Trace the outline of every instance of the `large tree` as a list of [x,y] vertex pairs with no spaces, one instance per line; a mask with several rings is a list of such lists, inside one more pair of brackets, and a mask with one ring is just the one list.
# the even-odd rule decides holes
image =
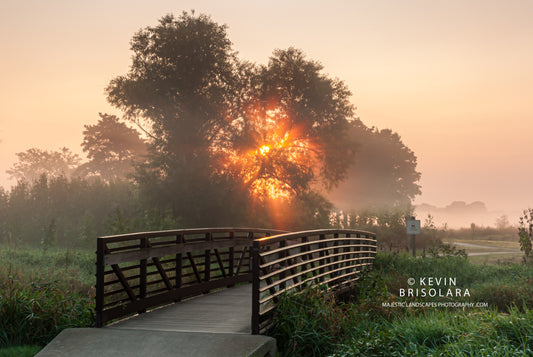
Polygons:
[[185,223],[200,224],[202,219],[215,216],[205,206],[206,200],[213,206],[212,210],[222,209],[220,200],[215,197],[219,191],[226,192],[221,181],[213,181],[210,149],[220,132],[227,128],[230,105],[233,89],[236,60],[226,33],[226,27],[216,23],[207,16],[184,13],[177,18],[172,15],[164,16],[157,26],[140,30],[132,39],[133,61],[129,72],[112,80],[107,88],[108,100],[114,105],[125,112],[125,117],[138,123],[146,132],[151,140],[150,163],[140,168],[137,177],[145,196],[162,205],[171,205],[177,215],[190,217]]
[[358,119],[351,124],[350,135],[357,143],[356,159],[348,172],[346,180],[330,193],[329,197],[337,206],[345,210],[390,209],[409,208],[414,197],[421,193],[419,182],[421,174],[417,170],[417,159],[413,151],[404,144],[398,134],[389,129],[368,128]]
[[307,59],[300,50],[290,48],[286,50],[276,50],[267,65],[256,68],[248,74],[253,78],[247,83],[248,91],[242,97],[238,114],[232,122],[231,137],[222,144],[223,152],[222,159],[227,158],[224,170],[230,171],[234,170],[251,189],[255,193],[263,196],[291,198],[305,195],[321,184],[328,188],[336,185],[343,179],[353,158],[354,148],[353,142],[348,135],[349,123],[354,120],[353,105],[349,102],[350,92],[341,80],[328,78],[322,71],[323,67],[317,62]]
[[[231,87],[234,70],[234,55],[231,49],[231,44],[226,34],[226,27],[219,25],[206,16],[184,13],[176,19],[172,14],[162,18],[158,26],[142,29],[132,39],[131,48],[134,53],[132,65],[128,74],[113,79],[107,88],[108,98],[111,103],[125,112],[127,118],[146,126],[147,131],[153,140],[154,147],[166,163],[180,166],[189,165],[206,154],[211,142],[226,124],[227,97],[231,94]],[[173,167],[162,167],[168,175]]]
[[[150,141],[150,160],[135,173],[144,196],[163,206],[171,205],[175,214],[182,216],[186,225],[206,224],[241,224],[230,217],[240,217],[249,212],[258,212],[258,206],[271,207],[274,200],[279,213],[280,202],[285,201],[285,206],[316,207],[308,212],[310,217],[324,216],[329,203],[317,194],[320,186],[327,191],[347,180],[357,202],[390,203],[397,205],[408,203],[419,191],[416,158],[395,133],[389,130],[369,129],[355,118],[350,92],[344,83],[325,74],[320,63],[306,58],[302,51],[292,48],[275,51],[267,64],[262,66],[238,60],[226,33],[226,26],[217,24],[209,16],[184,13],[177,18],[171,15],[163,17],[158,25],[140,30],[132,39],[133,62],[128,73],[112,80],[107,88],[108,100],[145,131]],[[353,164],[359,146],[358,163]]]
[[129,127],[115,116],[100,113],[100,119],[96,125],[85,125],[85,129],[83,132],[84,138],[82,144],[83,151],[87,154],[89,161],[79,166],[76,171],[77,174],[84,177],[99,177],[106,181],[113,181],[119,179],[123,179],[134,172],[134,164],[143,162],[144,158],[147,154],[147,144],[140,136],[138,131]]

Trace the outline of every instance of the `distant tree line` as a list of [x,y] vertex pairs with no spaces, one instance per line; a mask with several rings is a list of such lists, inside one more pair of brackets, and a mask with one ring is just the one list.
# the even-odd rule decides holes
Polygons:
[[353,210],[348,226],[397,226],[406,214],[412,211],[411,201],[420,191],[420,173],[416,171],[416,157],[393,131],[366,127],[355,115],[350,92],[342,80],[327,77],[320,63],[309,59],[298,49],[275,50],[267,65],[253,64],[239,59],[227,36],[226,26],[217,24],[209,16],[184,13],[177,17],[168,14],[155,26],[142,29],[131,40],[132,63],[128,73],[113,79],[106,89],[109,102],[124,113],[123,118],[101,113],[97,124],[85,126],[82,148],[87,157],[86,162],[65,147],[56,152],[33,148],[17,155],[19,160],[8,173],[19,182],[9,191],[0,191],[3,239],[17,239],[35,243],[83,241],[100,234],[120,233],[138,229],[251,225],[295,230],[337,225],[341,214],[329,199],[336,201],[328,192],[342,184],[336,194],[344,198],[344,211]]

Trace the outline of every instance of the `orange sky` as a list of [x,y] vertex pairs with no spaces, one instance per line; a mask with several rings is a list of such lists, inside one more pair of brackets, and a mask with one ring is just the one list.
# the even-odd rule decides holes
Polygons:
[[391,0],[327,1],[236,1],[79,1],[1,0],[0,8],[0,186],[9,187],[12,183],[5,172],[16,161],[15,153],[33,147],[56,150],[64,145],[80,153],[83,125],[97,123],[99,112],[121,114],[106,103],[104,89],[110,79],[127,71],[130,61],[129,40],[139,28],[156,24],[158,19],[167,13],[193,9],[229,26],[229,36],[241,58],[265,64],[273,49],[294,46],[303,50],[309,57],[324,63],[326,72],[345,81],[354,94],[352,100],[359,116],[367,125],[395,129],[418,157],[423,194],[415,201],[444,206],[455,200],[484,201],[490,210],[516,216],[520,210],[533,205],[533,162],[530,146],[533,126],[533,0],[489,1]]

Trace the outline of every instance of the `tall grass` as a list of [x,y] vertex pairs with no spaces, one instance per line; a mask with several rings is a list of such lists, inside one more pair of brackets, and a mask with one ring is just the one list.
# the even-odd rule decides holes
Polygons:
[[444,311],[433,311],[422,315],[402,317],[391,321],[382,320],[373,322],[371,330],[365,325],[354,325],[351,333],[351,337],[339,345],[333,356],[469,356],[533,356],[533,309],[522,312],[513,309],[510,314],[503,315],[494,313],[489,310],[473,313],[452,313]]
[[82,252],[76,252],[58,251],[45,253],[40,250],[18,250],[2,249],[0,253],[2,263],[0,270],[0,348],[25,345],[35,345],[44,346],[62,330],[68,327],[81,327],[92,326],[94,321],[93,313],[94,303],[92,295],[92,289],[94,278],[89,270],[88,258],[89,254]]
[[[405,255],[391,254],[377,254],[374,270],[362,277],[349,303],[336,302],[323,294],[316,288],[297,295],[290,294],[282,297],[274,321],[274,328],[271,335],[277,338],[279,348],[284,356],[491,356],[533,356],[533,268],[519,265],[477,266],[460,257],[411,258]],[[423,276],[452,277],[457,278],[457,285],[471,290],[471,296],[464,301],[488,303],[488,308],[425,308],[417,309],[384,307],[383,302],[402,301],[398,294],[399,287],[408,287],[407,280],[410,276],[416,278]]]

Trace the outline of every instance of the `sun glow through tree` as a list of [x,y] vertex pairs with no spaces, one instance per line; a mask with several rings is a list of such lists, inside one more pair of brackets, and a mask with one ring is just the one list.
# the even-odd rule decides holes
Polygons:
[[243,184],[253,196],[261,200],[288,200],[295,196],[299,190],[307,189],[309,180],[313,175],[314,151],[311,140],[303,135],[301,130],[291,126],[287,113],[278,108],[256,113],[252,120],[248,120],[245,125],[237,124],[242,135],[248,135],[248,144],[245,149],[239,148],[234,148],[223,150],[222,165],[225,172],[230,172],[241,180]]

